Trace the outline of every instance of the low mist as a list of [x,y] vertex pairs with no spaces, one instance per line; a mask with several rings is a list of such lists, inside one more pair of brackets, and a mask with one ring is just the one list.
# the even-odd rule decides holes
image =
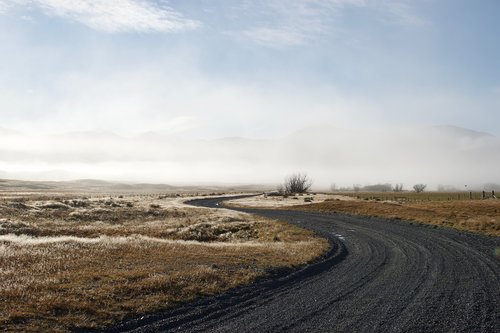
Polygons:
[[313,180],[315,189],[329,189],[332,183],[339,187],[349,187],[354,184],[403,183],[405,189],[410,189],[416,183],[426,183],[429,189],[437,189],[439,185],[457,189],[480,188],[485,184],[499,182],[497,168],[500,163],[500,139],[488,134],[450,126],[405,129],[367,130],[342,129],[328,126],[306,128],[285,136],[266,139],[226,138],[211,140],[188,139],[156,133],[147,133],[130,137],[120,136],[106,132],[84,132],[55,135],[32,136],[18,132],[5,130],[0,130],[0,178],[40,180],[66,180],[88,178],[121,181],[181,184],[219,184],[223,183],[254,184],[278,184],[286,175],[296,172],[306,172]]

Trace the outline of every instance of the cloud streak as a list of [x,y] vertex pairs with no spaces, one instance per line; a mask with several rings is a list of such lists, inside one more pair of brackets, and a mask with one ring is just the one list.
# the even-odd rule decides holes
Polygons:
[[8,4],[2,1],[0,1],[0,14],[1,14],[7,11],[8,7]]
[[285,2],[278,0],[269,0],[264,2],[256,2],[248,12],[259,12],[262,17],[268,17],[273,19],[267,20],[266,25],[256,25],[243,31],[243,35],[261,45],[278,48],[305,44],[310,40],[333,33],[338,27],[337,21],[342,17],[344,10],[351,9],[369,11],[382,22],[406,26],[421,26],[427,23],[424,19],[418,16],[409,2],[388,0],[373,1],[365,0],[305,0],[289,2]]
[[11,5],[21,5],[35,7],[41,9],[46,15],[59,17],[79,22],[93,29],[111,33],[128,32],[132,31],[139,32],[175,32],[194,29],[200,26],[201,22],[185,18],[182,14],[167,6],[159,5],[149,1],[141,0],[33,0],[29,1],[25,0],[12,0],[8,1],[0,2],[0,11],[5,10]]
[[249,30],[243,32],[244,35],[259,44],[271,47],[292,46],[296,45],[300,45],[304,43],[305,39],[304,32],[285,29],[265,28],[262,27]]

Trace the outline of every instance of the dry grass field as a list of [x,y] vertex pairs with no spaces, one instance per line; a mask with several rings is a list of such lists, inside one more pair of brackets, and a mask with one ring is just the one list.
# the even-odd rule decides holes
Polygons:
[[[488,235],[500,236],[500,200],[496,199],[476,200],[468,200],[456,193],[405,193],[395,197],[398,198],[404,195],[410,199],[401,201],[383,200],[393,194],[381,193],[367,193],[344,195],[328,195],[324,194],[282,197],[259,196],[228,201],[228,205],[267,208],[281,208],[323,212],[324,213],[338,213],[367,216],[371,216],[412,221],[419,223],[450,227],[461,230],[480,233]],[[311,202],[305,203],[304,198],[314,198]]]
[[487,235],[500,236],[500,200],[493,200],[432,201],[416,201],[409,203],[386,202],[358,200],[354,201],[339,200],[327,201],[313,205],[296,207],[296,209],[310,210],[322,212],[335,212],[347,214],[381,217],[391,219],[395,219],[455,228],[461,230],[475,232]]
[[318,257],[328,249],[327,242],[297,227],[223,209],[216,210],[187,206],[182,203],[186,198],[159,196],[142,196],[86,197],[68,194],[42,193],[28,195],[5,193],[0,195],[0,327],[6,331],[65,331],[83,328],[100,328],[127,317],[168,308],[200,296],[215,294],[252,281],[265,275],[273,269],[301,265]]
[[414,201],[405,203],[389,201],[363,200],[339,200],[337,199],[311,205],[296,206],[294,209],[323,212],[333,212],[356,215],[383,217],[383,218],[404,220],[427,224],[450,227],[465,231],[475,232],[488,235],[500,236],[500,200],[496,199],[479,200],[421,201]]

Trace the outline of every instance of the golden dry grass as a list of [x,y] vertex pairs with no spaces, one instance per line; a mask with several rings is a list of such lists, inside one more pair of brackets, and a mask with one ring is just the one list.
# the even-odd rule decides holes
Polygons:
[[332,200],[305,206],[297,206],[292,209],[323,212],[333,212],[356,215],[381,217],[391,219],[399,219],[434,225],[450,227],[466,231],[475,232],[488,235],[500,236],[500,200],[492,199],[487,200],[438,201],[426,201],[406,203],[358,200]]
[[51,195],[20,197],[0,197],[0,326],[7,331],[66,331],[78,328],[96,328],[111,324],[125,317],[168,308],[200,296],[218,293],[251,281],[274,268],[298,266],[312,260],[326,251],[328,243],[306,231],[292,226],[222,209],[214,210],[184,206],[179,199],[144,196],[133,196],[122,198],[83,198],[69,197],[57,198]]

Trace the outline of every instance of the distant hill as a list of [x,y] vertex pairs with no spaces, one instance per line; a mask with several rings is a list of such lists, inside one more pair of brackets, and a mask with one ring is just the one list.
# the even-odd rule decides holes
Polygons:
[[201,193],[224,192],[257,192],[273,190],[275,186],[268,185],[222,184],[194,186],[196,185],[175,186],[166,184],[132,183],[112,182],[108,181],[89,179],[85,179],[70,181],[30,181],[22,180],[0,179],[0,192],[75,192],[98,193],[122,193],[126,194],[165,193],[192,193],[197,192]]
[[493,137],[493,135],[489,133],[476,131],[468,129],[455,126],[436,126],[432,128],[441,133],[449,136],[462,137],[476,138],[485,137]]

